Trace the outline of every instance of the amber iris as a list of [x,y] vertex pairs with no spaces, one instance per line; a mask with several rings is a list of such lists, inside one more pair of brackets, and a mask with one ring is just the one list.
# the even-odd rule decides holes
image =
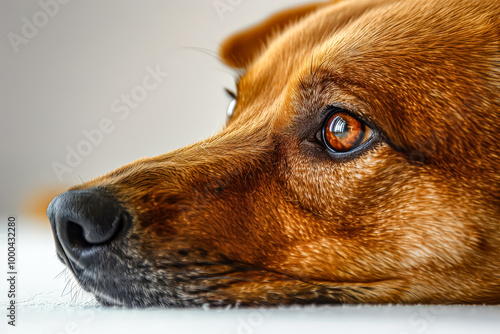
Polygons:
[[331,115],[326,123],[324,130],[324,139],[327,145],[333,150],[337,152],[347,152],[355,148],[360,145],[365,137],[366,129],[365,125],[354,117],[342,112],[338,112]]

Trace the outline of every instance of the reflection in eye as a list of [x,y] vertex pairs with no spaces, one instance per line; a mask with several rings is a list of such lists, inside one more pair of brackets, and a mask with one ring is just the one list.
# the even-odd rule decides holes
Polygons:
[[226,110],[226,114],[228,119],[231,119],[234,113],[234,112],[236,105],[237,96],[236,93],[229,89],[225,88],[225,92],[228,94],[231,99]]
[[229,103],[226,112],[226,114],[229,119],[232,118],[236,104],[236,99],[232,99]]

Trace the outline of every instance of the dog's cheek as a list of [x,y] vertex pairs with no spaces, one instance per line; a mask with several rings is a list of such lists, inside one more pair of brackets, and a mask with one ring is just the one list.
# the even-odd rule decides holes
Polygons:
[[287,261],[289,265],[295,263],[302,268],[296,268],[297,272],[310,272],[301,267],[311,267],[320,268],[315,273],[321,275],[318,271],[333,272],[331,266],[346,267],[351,258],[362,258],[357,250],[368,248],[383,250],[385,242],[387,247],[394,244],[394,236],[384,235],[388,218],[399,213],[403,199],[395,196],[394,191],[398,189],[398,185],[411,176],[405,171],[406,161],[390,150],[387,146],[383,145],[357,158],[342,162],[331,159],[319,159],[304,152],[299,146],[288,145],[284,152],[282,167],[282,182],[287,191],[288,201],[295,203],[299,210],[298,217],[308,217],[305,221],[297,222],[297,228],[309,230],[311,237],[299,244],[293,245],[294,249],[289,252]]
[[[471,248],[475,241],[464,237],[462,222],[467,221],[466,214],[455,201],[445,194],[453,193],[445,176],[426,166],[415,166],[385,144],[355,159],[343,162],[329,161],[320,163],[291,145],[288,149],[286,163],[285,184],[291,197],[299,205],[303,212],[312,213],[313,217],[305,223],[309,229],[316,229],[316,233],[310,232],[312,237],[294,245],[287,250],[286,259],[283,263],[283,269],[315,279],[342,280],[397,276],[403,273],[409,275],[423,268],[458,264],[464,259],[464,252],[449,251],[459,249],[467,242]],[[434,205],[428,206],[431,198]]]
[[354,217],[362,217],[369,213],[373,213],[382,205],[389,202],[393,206],[398,203],[398,198],[393,198],[395,192],[402,188],[403,184],[415,177],[406,159],[392,150],[385,144],[380,144],[376,148],[364,153],[359,157],[343,161],[310,155],[299,147],[288,146],[283,159],[282,175],[283,183],[293,200],[298,201],[302,207],[324,220],[341,220],[349,225],[358,219]]

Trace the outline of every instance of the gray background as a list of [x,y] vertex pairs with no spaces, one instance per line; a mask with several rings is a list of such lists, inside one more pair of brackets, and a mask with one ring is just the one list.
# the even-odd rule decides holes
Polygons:
[[[275,11],[305,1],[293,0],[199,0],[177,1],[153,0],[142,1],[120,0],[105,1],[91,0],[81,1],[73,0],[55,7],[49,6],[53,16],[47,15],[39,3],[34,1],[0,0],[0,158],[0,213],[24,215],[30,201],[49,189],[63,190],[67,187],[95,177],[143,156],[154,156],[204,138],[221,128],[225,120],[225,109],[229,100],[222,89],[234,87],[234,72],[220,63],[216,56],[219,45],[228,35],[263,19]],[[157,67],[170,74],[156,89],[149,91],[146,98],[124,119],[112,111],[111,102],[125,94],[131,94],[134,87],[141,85],[149,67],[153,69]],[[72,170],[57,177],[52,164],[56,162],[66,165],[68,148],[76,150],[81,141],[87,139],[81,131],[98,128],[101,120],[107,118],[113,122],[114,131],[105,135],[99,145],[92,145],[90,152]],[[16,51],[9,39],[13,33],[26,39],[27,43],[18,45]],[[26,28],[26,20],[38,27],[36,34]],[[225,3],[226,12],[217,11],[216,4]],[[42,0],[41,3],[52,3],[56,0]]]

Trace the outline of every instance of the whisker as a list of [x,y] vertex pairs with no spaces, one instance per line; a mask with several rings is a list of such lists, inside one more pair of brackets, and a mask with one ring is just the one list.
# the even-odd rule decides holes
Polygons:
[[69,278],[67,278],[66,281],[66,283],[61,293],[62,296],[66,296],[68,293],[66,291],[68,287],[72,282],[73,281]]
[[220,60],[218,52],[206,48],[200,47],[192,47],[187,46],[183,47],[180,47],[180,49],[195,50],[210,56],[217,59],[218,61]]
[[57,279],[61,277],[67,270],[69,268],[65,267],[67,268],[62,269],[60,273],[56,275],[53,279]]
[[[219,62],[221,62],[221,58],[219,56],[218,52],[208,49],[200,47],[190,47],[184,46],[186,47],[180,47],[181,51],[183,49],[188,50],[192,50],[200,52],[214,58]],[[224,71],[232,76],[237,78],[242,76],[244,72],[244,70],[231,68],[226,66],[224,69]]]

